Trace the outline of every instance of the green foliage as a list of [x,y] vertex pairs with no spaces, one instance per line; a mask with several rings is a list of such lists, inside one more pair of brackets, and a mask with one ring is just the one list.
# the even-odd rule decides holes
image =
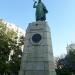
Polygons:
[[9,44],[8,45],[9,38],[5,32],[6,30],[6,26],[4,24],[0,23],[0,71],[5,71],[6,67],[6,62],[8,61],[10,50],[8,46]]
[[73,50],[71,50],[65,57],[61,59],[61,57],[57,62],[57,70],[56,68],[57,75],[72,75],[72,73],[75,73],[75,51]]
[[[10,69],[12,72],[18,72],[20,68],[20,63],[21,63],[22,50],[21,50],[21,47],[19,46],[19,44],[14,45],[14,49],[12,48],[13,49],[13,55],[11,55],[11,60],[9,61]],[[15,43],[15,42],[14,42]],[[13,46],[12,46],[13,47]]]
[[[4,74],[2,73],[6,72],[10,73],[8,72],[13,72],[17,73],[19,71],[20,67],[22,52],[21,47],[24,43],[23,42],[24,40],[23,35],[19,40],[19,42],[17,42],[17,34],[16,36],[17,33],[12,30],[7,29],[6,25],[0,22],[0,73]],[[10,55],[11,51],[13,51],[13,55]],[[11,56],[11,58],[9,61],[9,56]]]
[[75,73],[75,51],[70,51],[65,58],[66,64],[65,65],[67,69],[71,72]]

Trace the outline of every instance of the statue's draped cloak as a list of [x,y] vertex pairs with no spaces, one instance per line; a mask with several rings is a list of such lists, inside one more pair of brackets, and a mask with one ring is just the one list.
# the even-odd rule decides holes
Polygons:
[[46,20],[46,18],[45,14],[48,12],[46,8],[43,3],[39,3],[33,8],[36,8],[36,18],[37,22],[39,20]]

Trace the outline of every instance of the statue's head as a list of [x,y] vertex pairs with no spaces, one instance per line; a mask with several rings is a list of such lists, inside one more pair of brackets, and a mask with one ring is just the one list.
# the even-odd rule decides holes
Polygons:
[[40,1],[42,0],[38,0],[38,3],[42,2]]

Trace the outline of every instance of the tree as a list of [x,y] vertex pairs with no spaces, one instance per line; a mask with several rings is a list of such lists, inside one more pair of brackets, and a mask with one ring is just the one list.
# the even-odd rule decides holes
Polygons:
[[66,55],[65,59],[66,63],[65,64],[66,68],[72,73],[75,73],[75,51],[71,51]]
[[12,30],[8,31],[6,25],[4,23],[0,22],[0,73],[3,74],[7,69],[7,64],[9,60],[9,55],[11,51],[11,47],[10,47],[13,41],[13,40],[16,35],[16,33]]
[[5,32],[6,30],[6,26],[2,23],[0,23],[0,71],[2,74],[4,70],[5,72],[6,67],[6,63],[8,60],[10,51],[8,46],[8,42],[9,38],[6,34]]
[[75,50],[71,50],[65,57],[61,59],[60,57],[59,60],[57,62],[57,69],[56,70],[58,75],[72,75],[73,72],[75,75]]
[[11,72],[16,74],[17,75],[18,75],[18,71],[20,70],[21,59],[22,55],[22,48],[21,48],[24,43],[23,44],[24,40],[24,37],[22,35],[17,43],[17,39],[13,42],[13,46],[10,46],[14,48],[12,48],[13,50],[13,54],[11,56],[11,60],[9,61],[10,69]]
[[[18,74],[18,72],[20,68],[21,59],[22,53],[22,45],[24,45],[24,37],[22,36],[19,38],[17,37],[17,33],[12,30],[8,29],[4,23],[0,22],[0,74],[3,75],[4,73],[8,73],[8,74],[12,72],[13,73]],[[11,56],[11,54],[13,50],[13,54]],[[11,57],[10,59],[9,61],[9,57]]]
[[59,60],[57,62],[57,70],[56,68],[57,75],[70,75],[70,73],[66,67],[64,58],[59,58]]

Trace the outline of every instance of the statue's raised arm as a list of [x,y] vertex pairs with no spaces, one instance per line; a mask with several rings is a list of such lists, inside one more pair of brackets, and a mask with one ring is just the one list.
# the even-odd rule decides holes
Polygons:
[[37,1],[35,1],[33,7],[34,8],[36,8],[37,4],[36,6]]
[[38,4],[35,0],[33,7],[34,8],[36,8],[36,21],[45,21],[46,19],[46,15],[48,12],[48,11],[45,6],[41,1],[42,0],[38,0]]

